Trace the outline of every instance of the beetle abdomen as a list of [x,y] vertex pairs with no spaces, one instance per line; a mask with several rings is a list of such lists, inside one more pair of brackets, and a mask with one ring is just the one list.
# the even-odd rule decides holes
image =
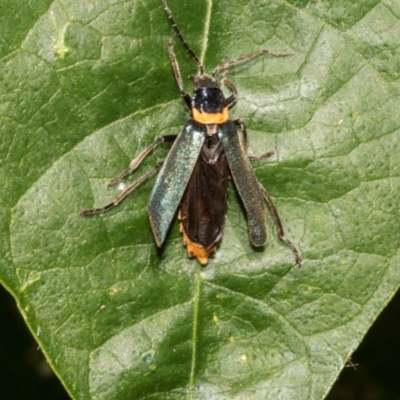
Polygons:
[[216,249],[216,246],[222,237],[225,218],[227,207],[227,200],[228,180],[229,170],[227,160],[220,140],[217,135],[213,135],[206,138],[181,201],[180,211],[181,229],[184,235],[184,239],[189,255],[193,257],[197,257],[201,264],[207,264],[209,256],[212,256]]

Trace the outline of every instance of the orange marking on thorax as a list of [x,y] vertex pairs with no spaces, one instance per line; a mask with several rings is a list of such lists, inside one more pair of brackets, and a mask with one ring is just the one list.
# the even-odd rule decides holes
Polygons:
[[194,108],[192,108],[192,115],[194,120],[202,124],[221,124],[227,121],[229,117],[228,112],[228,108],[226,107],[219,113],[201,113],[198,109]]

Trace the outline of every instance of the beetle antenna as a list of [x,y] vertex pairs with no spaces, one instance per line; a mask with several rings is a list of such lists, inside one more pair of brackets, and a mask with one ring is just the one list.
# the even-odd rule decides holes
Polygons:
[[203,64],[191,49],[188,45],[186,41],[184,39],[177,25],[167,4],[166,0],[162,0],[164,11],[165,11],[173,29],[184,47],[189,54],[196,63],[198,67],[200,76],[204,74],[204,66]]

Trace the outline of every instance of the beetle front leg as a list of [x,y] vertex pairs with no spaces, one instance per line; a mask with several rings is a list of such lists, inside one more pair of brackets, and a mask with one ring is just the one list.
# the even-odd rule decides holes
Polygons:
[[270,51],[266,49],[261,49],[256,51],[238,58],[231,60],[224,59],[221,65],[219,65],[212,70],[212,76],[215,77],[220,70],[223,70],[224,72],[223,78],[227,78],[228,68],[233,65],[249,60],[260,55],[268,55],[276,57],[282,57],[291,56],[295,54],[291,52],[276,52]]
[[180,71],[177,59],[173,49],[173,45],[171,40],[168,40],[167,44],[170,61],[173,68],[175,79],[179,89],[181,95],[190,110],[191,108],[191,98],[189,94],[184,90],[183,82]]

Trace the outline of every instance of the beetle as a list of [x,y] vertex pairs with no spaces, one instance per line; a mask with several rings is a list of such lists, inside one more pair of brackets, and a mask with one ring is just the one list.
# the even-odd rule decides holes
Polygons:
[[[209,74],[205,72],[204,65],[185,41],[168,7],[166,0],[162,0],[164,10],[180,42],[197,65],[198,74],[190,77],[194,86],[194,93],[191,97],[185,90],[171,38],[167,43],[168,54],[179,91],[192,115],[179,135],[168,135],[158,138],[132,161],[129,167],[110,181],[109,186],[114,185],[135,171],[146,156],[161,142],[172,143],[172,147],[165,161],[158,164],[131,184],[116,198],[104,207],[80,210],[82,215],[88,215],[106,212],[117,206],[144,181],[158,171],[158,175],[148,203],[148,213],[156,245],[162,247],[171,223],[177,212],[180,223],[180,229],[189,257],[196,257],[200,265],[206,265],[215,252],[223,236],[224,221],[227,210],[228,180],[232,178],[246,211],[250,242],[257,247],[264,246],[267,240],[267,229],[265,200],[274,218],[279,238],[292,250],[297,265],[301,266],[301,257],[295,245],[286,237],[276,208],[266,189],[258,182],[249,161],[263,159],[272,156],[273,151],[257,157],[247,156],[247,130],[241,119],[229,120],[229,109],[237,99],[237,90],[233,83],[228,80],[228,71],[229,67],[261,55],[288,56],[294,53],[278,53],[262,49],[241,57],[231,60],[226,59]],[[222,84],[232,92],[226,98],[221,89]],[[221,82],[215,77],[222,71]],[[242,131],[242,141],[238,136]]]

